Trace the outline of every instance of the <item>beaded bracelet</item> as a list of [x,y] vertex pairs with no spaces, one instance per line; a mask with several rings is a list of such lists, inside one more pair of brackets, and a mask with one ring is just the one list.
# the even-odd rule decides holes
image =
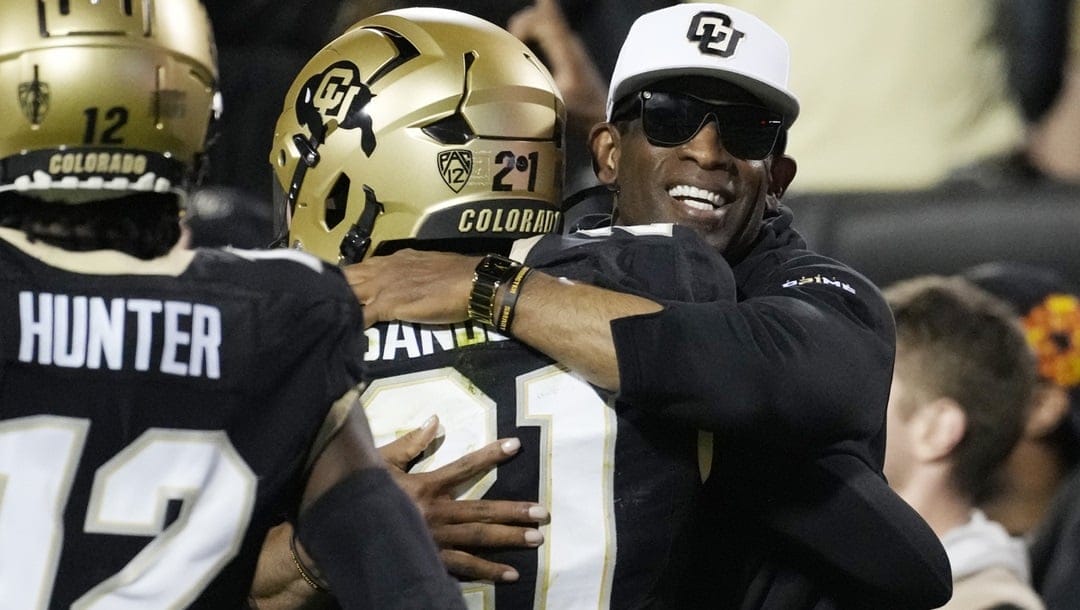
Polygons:
[[289,546],[292,560],[304,581],[316,591],[324,593],[330,593],[329,586],[322,582],[312,574],[305,567],[300,559],[296,550],[296,535],[294,531],[290,538]]
[[530,267],[522,266],[513,279],[507,284],[506,289],[500,292],[500,297],[498,308],[499,315],[496,317],[494,326],[499,331],[505,333],[509,332],[513,321],[515,308],[519,294],[525,280],[532,271]]

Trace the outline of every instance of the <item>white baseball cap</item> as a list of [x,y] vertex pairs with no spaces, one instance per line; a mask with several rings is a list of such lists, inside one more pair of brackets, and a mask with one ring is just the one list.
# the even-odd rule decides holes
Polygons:
[[613,73],[607,101],[607,117],[610,121],[615,102],[657,81],[678,76],[701,76],[717,78],[741,87],[757,97],[767,106],[784,114],[784,126],[789,126],[799,114],[798,99],[788,90],[789,50],[787,43],[777,32],[758,18],[744,11],[721,4],[683,3],[642,15],[634,22],[620,51]]

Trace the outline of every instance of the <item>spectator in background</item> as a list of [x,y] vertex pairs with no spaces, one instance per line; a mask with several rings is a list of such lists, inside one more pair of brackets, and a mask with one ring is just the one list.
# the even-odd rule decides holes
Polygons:
[[1043,605],[1028,583],[1028,560],[1022,544],[976,508],[993,491],[992,482],[1021,435],[1035,383],[1035,360],[1008,305],[959,277],[926,276],[897,283],[884,291],[896,321],[897,355],[888,408],[885,472],[892,486],[922,515],[944,543],[953,570],[953,597],[945,608],[989,608],[1009,604],[1009,608],[1040,609]]
[[1062,181],[1080,185],[1080,10],[1073,1],[1071,18],[1070,53],[1061,90],[1055,102],[1032,130],[1029,146],[1033,162],[1048,175]]
[[1039,378],[1032,409],[1018,444],[1006,463],[1004,480],[998,493],[982,507],[991,518],[1003,524],[1012,535],[1025,537],[1029,544],[1032,566],[1032,582],[1050,610],[1080,608],[1080,499],[1080,476],[1077,465],[1080,460],[1080,293],[1054,270],[1024,264],[999,262],[981,265],[962,272],[964,277],[1012,304],[1018,314],[1029,343],[1038,357]]

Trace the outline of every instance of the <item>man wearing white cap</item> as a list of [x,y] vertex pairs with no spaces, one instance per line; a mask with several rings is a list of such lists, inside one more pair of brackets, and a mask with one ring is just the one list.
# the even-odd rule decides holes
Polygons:
[[[532,272],[525,283],[498,282],[488,305],[511,316],[510,334],[584,375],[592,384],[618,392],[620,400],[714,433],[715,451],[702,509],[702,528],[689,536],[707,552],[693,565],[671,566],[671,590],[684,595],[675,607],[937,607],[949,598],[950,570],[940,543],[922,520],[886,486],[882,474],[884,423],[895,345],[891,315],[876,286],[848,267],[807,250],[779,199],[796,174],[796,163],[783,154],[788,129],[798,115],[798,101],[787,89],[788,46],[771,28],[750,14],[718,4],[684,4],[645,14],[632,26],[613,73],[606,121],[591,129],[590,144],[598,180],[614,194],[614,224],[674,223],[691,227],[726,258],[739,290],[738,299],[700,304],[664,304]],[[375,257],[345,270],[370,324],[381,319],[447,323],[468,318],[470,298],[477,302],[477,257],[404,250],[388,257]]]

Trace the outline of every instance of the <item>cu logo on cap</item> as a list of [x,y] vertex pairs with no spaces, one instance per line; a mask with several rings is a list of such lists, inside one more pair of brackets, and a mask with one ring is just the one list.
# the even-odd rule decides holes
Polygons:
[[731,27],[731,19],[726,14],[715,12],[702,12],[695,15],[691,22],[687,35],[689,41],[698,43],[699,50],[703,53],[716,55],[725,58],[733,55],[740,40],[744,37],[745,33]]

